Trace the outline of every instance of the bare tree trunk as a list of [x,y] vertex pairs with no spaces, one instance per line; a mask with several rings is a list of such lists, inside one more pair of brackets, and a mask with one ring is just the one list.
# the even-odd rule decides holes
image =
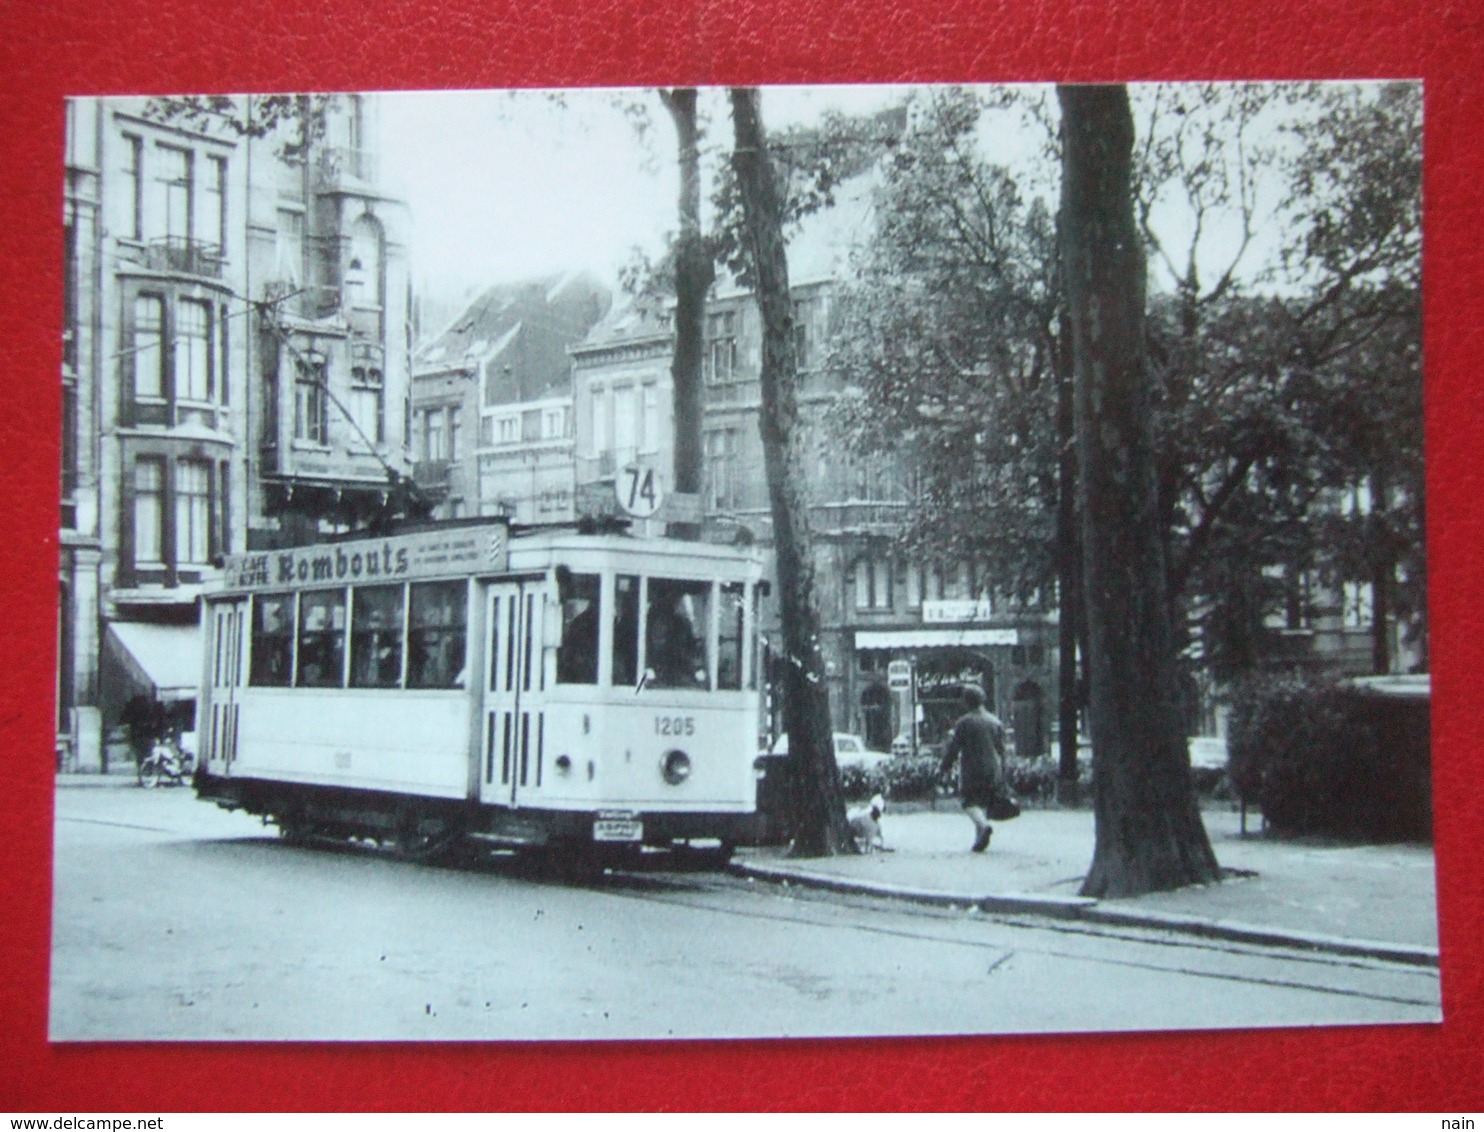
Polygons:
[[1153,448],[1150,384],[1144,341],[1145,264],[1130,193],[1133,122],[1123,86],[1064,86],[1057,88],[1063,116],[1062,265],[1074,340],[1075,399],[1088,639],[1089,702],[1094,750],[1095,853],[1081,892],[1094,897],[1123,896],[1218,880],[1221,874],[1202,822],[1192,784],[1181,713]]
[[[714,260],[701,231],[699,134],[696,110],[698,93],[693,87],[658,91],[676,129],[679,176],[678,218],[679,232],[675,253],[676,309],[672,381],[674,420],[673,491],[696,495],[701,491],[702,463],[702,374],[705,304],[714,276]],[[671,522],[667,533],[678,538],[699,538],[699,523]]]
[[820,856],[853,851],[833,747],[829,699],[814,582],[814,563],[801,456],[793,440],[797,414],[798,372],[791,297],[776,175],[766,150],[766,138],[756,88],[733,88],[730,93],[735,135],[733,162],[742,201],[756,295],[763,322],[760,426],[773,521],[783,639],[784,724],[788,734],[795,856]]

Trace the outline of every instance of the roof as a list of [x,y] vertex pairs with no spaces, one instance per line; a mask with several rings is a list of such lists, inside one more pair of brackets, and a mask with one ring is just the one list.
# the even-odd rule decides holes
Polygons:
[[656,342],[668,350],[673,337],[673,304],[627,298],[622,302],[615,304],[605,317],[596,324],[582,342],[574,344],[573,353],[648,341]]
[[575,273],[497,284],[484,291],[457,316],[444,331],[414,352],[414,377],[437,375],[451,370],[483,367],[490,376],[486,403],[504,403],[537,399],[570,385],[570,367],[565,349],[582,338],[609,310],[612,299],[606,287],[589,274]]

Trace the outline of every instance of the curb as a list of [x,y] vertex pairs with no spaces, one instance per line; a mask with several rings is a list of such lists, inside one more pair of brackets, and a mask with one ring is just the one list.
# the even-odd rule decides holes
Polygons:
[[937,892],[758,863],[734,861],[728,867],[734,875],[781,884],[789,884],[852,895],[875,896],[946,908],[972,907],[995,915],[1026,915],[1119,927],[1154,929],[1212,939],[1379,960],[1414,966],[1438,968],[1438,949],[1396,943],[1266,927],[1238,922],[1151,911],[1135,911],[1110,907],[1092,898],[1013,893],[983,895]]
[[87,788],[132,787],[138,785],[137,777],[132,770],[126,773],[111,774],[58,773],[55,777],[56,788]]

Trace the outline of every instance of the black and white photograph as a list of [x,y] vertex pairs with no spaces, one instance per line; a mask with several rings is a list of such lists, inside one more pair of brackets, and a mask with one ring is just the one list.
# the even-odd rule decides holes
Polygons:
[[1421,82],[703,87],[77,96],[65,104],[60,560],[50,1041],[568,1041],[1086,1033],[1428,1023],[1442,1020],[1433,829],[1423,439]]

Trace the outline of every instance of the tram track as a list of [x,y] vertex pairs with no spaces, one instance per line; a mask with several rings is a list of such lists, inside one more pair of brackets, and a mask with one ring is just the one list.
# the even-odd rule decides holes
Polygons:
[[[848,928],[879,939],[897,939],[982,949],[998,954],[988,970],[992,971],[1019,953],[1261,987],[1305,991],[1408,1006],[1434,1006],[1437,1001],[1435,971],[1377,959],[1322,954],[1270,946],[1197,938],[1160,930],[1119,925],[1093,925],[1025,915],[1007,915],[908,905],[891,898],[836,894],[792,887],[785,893],[725,875],[637,873],[614,870],[590,887],[606,894],[750,918],[760,918],[830,929]],[[738,893],[750,893],[775,905],[768,909],[731,907]],[[1391,989],[1381,991],[1364,985],[1379,978]],[[1109,947],[1126,950],[1128,954],[1109,954]],[[1011,933],[1011,940],[996,936],[1001,932]]]

